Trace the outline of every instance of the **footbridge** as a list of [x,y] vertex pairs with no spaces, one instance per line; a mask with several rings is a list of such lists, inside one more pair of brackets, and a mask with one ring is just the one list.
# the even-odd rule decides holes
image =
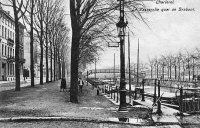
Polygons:
[[[97,70],[93,69],[91,70],[89,70],[83,73],[83,75],[87,76],[85,75],[91,75],[97,73],[120,73],[120,69],[95,69]],[[138,74],[139,77],[144,77],[146,75],[145,72],[141,72],[139,73]],[[129,71],[131,72],[131,75],[137,76],[137,74],[138,73],[134,72],[134,70]],[[124,72],[128,74],[130,72],[126,70],[124,70],[126,71]]]

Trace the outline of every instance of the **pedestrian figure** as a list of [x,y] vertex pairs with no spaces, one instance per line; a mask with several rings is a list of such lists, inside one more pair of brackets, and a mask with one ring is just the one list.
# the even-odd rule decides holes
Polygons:
[[97,86],[97,95],[99,95],[99,93],[100,89],[98,85]]
[[84,84],[83,80],[80,78],[78,82],[79,86],[79,89],[82,94],[82,89]]
[[66,88],[66,79],[64,78],[61,79],[60,92],[61,92],[63,88],[63,93]]

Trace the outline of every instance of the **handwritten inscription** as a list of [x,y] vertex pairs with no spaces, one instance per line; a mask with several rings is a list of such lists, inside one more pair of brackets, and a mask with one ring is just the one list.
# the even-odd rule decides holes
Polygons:
[[178,11],[195,11],[195,8],[187,8],[179,7]]
[[163,12],[171,12],[169,11],[175,12],[173,11],[182,12],[188,12],[195,11],[195,8],[180,7],[174,8],[160,8],[154,7],[156,8],[137,8],[131,11],[144,12],[160,12],[158,11]]
[[156,4],[174,4],[174,0],[156,0]]
[[[156,0],[155,3],[155,4],[159,6],[157,6],[150,8],[135,8],[131,11],[142,12],[189,12],[196,11],[195,8],[191,7],[187,7],[187,6],[184,7],[180,6],[174,7],[175,4],[176,6],[175,0]],[[174,6],[171,6],[172,5]]]

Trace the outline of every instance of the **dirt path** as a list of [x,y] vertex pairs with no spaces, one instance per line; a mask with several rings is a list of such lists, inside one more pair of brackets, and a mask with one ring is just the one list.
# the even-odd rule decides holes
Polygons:
[[96,96],[96,92],[94,89],[93,91],[91,86],[84,86],[82,95],[80,93],[79,99],[80,103],[78,104],[74,104],[70,102],[69,101],[69,91],[65,92],[59,92],[59,89],[60,81],[55,82],[42,85],[38,85],[34,88],[28,87],[22,88],[20,92],[16,92],[13,90],[2,91],[0,94],[0,117],[5,117],[36,116],[60,116],[81,117],[102,118],[102,119],[115,116],[115,112],[114,111],[116,107],[110,101],[106,100],[106,98],[102,96]]

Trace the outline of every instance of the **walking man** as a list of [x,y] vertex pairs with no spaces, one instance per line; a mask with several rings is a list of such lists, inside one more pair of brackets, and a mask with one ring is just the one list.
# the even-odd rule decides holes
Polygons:
[[79,86],[79,89],[82,94],[82,89],[84,84],[83,80],[80,78],[78,82]]

